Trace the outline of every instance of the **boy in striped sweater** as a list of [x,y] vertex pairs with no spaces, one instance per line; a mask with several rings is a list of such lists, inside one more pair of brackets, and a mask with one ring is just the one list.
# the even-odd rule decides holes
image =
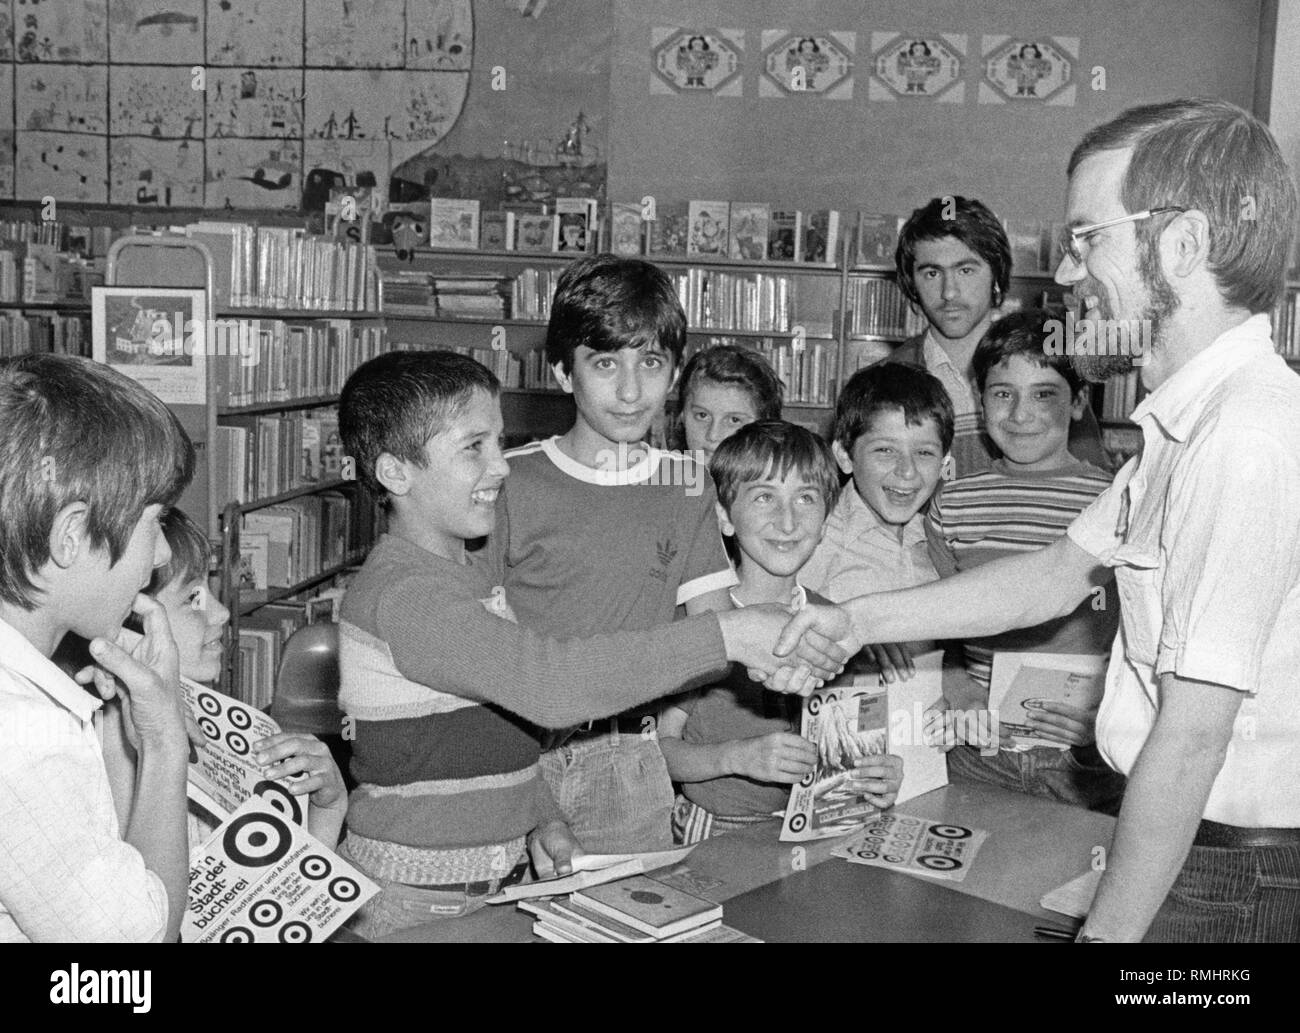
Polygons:
[[347,837],[339,849],[383,888],[352,922],[355,931],[370,938],[437,918],[468,914],[502,885],[525,875],[529,844],[540,873],[567,872],[579,849],[538,771],[539,746],[532,724],[555,729],[624,710],[725,672],[729,658],[766,673],[779,689],[807,691],[818,677],[833,677],[845,657],[844,650],[814,637],[800,645],[801,673],[769,652],[789,616],[783,608],[703,615],[647,631],[565,640],[550,639],[520,627],[484,565],[466,562],[466,542],[493,532],[497,496],[509,469],[499,449],[503,428],[496,377],[473,359],[447,352],[394,352],[366,362],[347,380],[340,401],[340,432],[359,479],[389,510],[389,525],[343,599],[340,624],[341,702],[355,734],[353,772],[360,784],[349,800]]
[[[1029,310],[1008,316],[993,325],[977,347],[973,361],[988,432],[1002,453],[989,470],[946,483],[931,505],[925,524],[931,557],[942,578],[1009,554],[1037,550],[1058,539],[1077,515],[1110,485],[1112,475],[1070,454],[1070,426],[1082,417],[1087,401],[1086,386],[1065,355],[1051,354],[1046,344],[1052,317],[1047,311]],[[977,781],[1116,813],[1125,781],[1101,760],[1094,742],[1095,712],[1045,700],[1031,721],[1040,737],[1068,744],[1069,750],[1038,747],[1022,752],[980,750],[979,744],[958,745],[948,753],[951,778]],[[966,669],[946,672],[945,702],[950,712],[987,710],[993,655],[999,651],[1108,655],[1118,624],[1118,607],[1109,572],[1099,566],[1094,575],[1099,592],[1072,613],[1044,624],[962,644]]]

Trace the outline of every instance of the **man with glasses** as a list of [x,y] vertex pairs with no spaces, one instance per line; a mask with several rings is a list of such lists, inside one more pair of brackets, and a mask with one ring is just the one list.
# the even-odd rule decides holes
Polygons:
[[[1300,380],[1274,352],[1268,315],[1280,299],[1297,210],[1296,185],[1267,127],[1226,102],[1181,100],[1131,109],[1087,134],[1068,163],[1067,215],[1073,234],[1056,274],[1096,320],[1150,320],[1154,341],[1140,372],[1149,394],[1133,414],[1143,433],[1143,449],[1057,542],[1038,552],[1002,559],[922,588],[863,597],[843,604],[851,618],[837,629],[832,611],[803,612],[792,620],[787,639],[815,623],[825,632],[849,631],[854,642],[981,636],[1067,614],[1090,594],[1090,575],[1101,564],[1115,569],[1122,616],[1096,726],[1098,747],[1111,766],[1128,776],[1128,787],[1098,893],[1080,937],[1084,941],[1250,942],[1300,940],[1300,544]],[[1096,379],[1134,367],[1132,355],[1076,356],[1084,374]]]
[[[907,362],[925,369],[942,382],[953,404],[956,420],[950,479],[988,471],[998,451],[985,433],[980,395],[974,383],[973,354],[1007,295],[1012,265],[1010,244],[998,217],[980,201],[959,196],[934,198],[911,214],[900,233],[895,256],[898,283],[905,296],[924,313],[930,325],[926,331],[900,344],[886,361]],[[1071,427],[1070,448],[1075,457],[1107,470],[1113,468],[1103,448],[1096,418],[1089,407]]]

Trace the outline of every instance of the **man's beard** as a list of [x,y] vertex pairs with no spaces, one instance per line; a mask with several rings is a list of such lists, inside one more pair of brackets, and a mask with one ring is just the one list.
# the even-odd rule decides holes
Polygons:
[[[1129,373],[1150,359],[1149,353],[1163,346],[1163,333],[1169,319],[1179,308],[1180,300],[1161,271],[1156,240],[1140,242],[1138,272],[1148,297],[1148,304],[1137,317],[1140,326],[1150,325],[1149,340],[1142,342],[1150,351],[1139,354],[1076,354],[1071,357],[1072,365],[1082,378],[1091,383],[1102,383],[1117,375]],[[1095,294],[1104,309],[1100,318],[1113,319],[1102,291],[1091,292],[1076,288],[1076,295]],[[1096,339],[1101,341],[1106,339],[1106,334],[1098,333]]]

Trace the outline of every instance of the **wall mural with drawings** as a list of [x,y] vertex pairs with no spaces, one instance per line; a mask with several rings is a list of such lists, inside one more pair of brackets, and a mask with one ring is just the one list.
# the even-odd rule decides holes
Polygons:
[[[137,204],[297,208],[310,170],[324,168],[353,182],[366,172],[385,185],[392,172],[434,149],[460,120],[474,73],[476,15],[469,0],[41,0],[0,0],[0,197]],[[535,23],[546,5],[495,1],[494,17]]]

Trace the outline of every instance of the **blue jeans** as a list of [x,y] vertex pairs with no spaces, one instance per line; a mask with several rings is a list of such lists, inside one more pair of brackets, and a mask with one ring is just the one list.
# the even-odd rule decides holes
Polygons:
[[572,832],[588,853],[622,853],[668,850],[672,848],[671,815],[674,798],[671,782],[657,739],[637,735],[609,733],[579,739],[541,753],[540,768]]
[[1283,846],[1236,848],[1194,846],[1145,937],[1145,942],[1227,943],[1300,942],[1300,846]]
[[1094,746],[1058,750],[1047,747],[1036,747],[1024,752],[1000,751],[991,756],[982,756],[978,748],[964,745],[953,748],[948,754],[948,770],[952,781],[988,784],[1113,815],[1118,814],[1126,779],[1107,766]]

